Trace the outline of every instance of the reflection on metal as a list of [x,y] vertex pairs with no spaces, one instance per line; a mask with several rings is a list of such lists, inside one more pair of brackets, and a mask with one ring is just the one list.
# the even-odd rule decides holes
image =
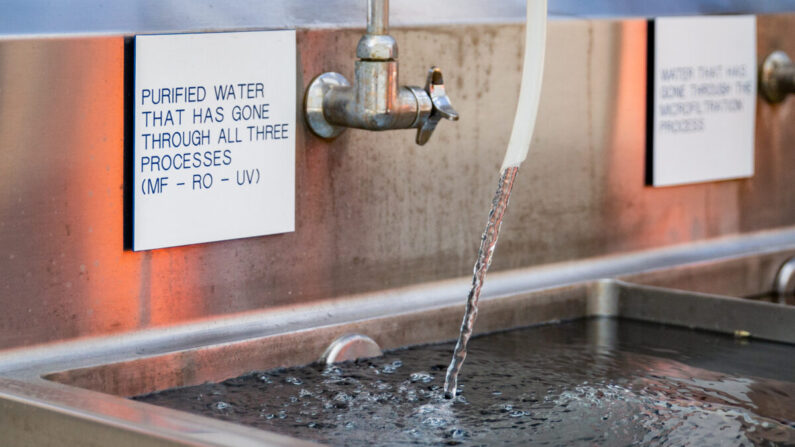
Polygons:
[[359,334],[348,334],[338,338],[333,342],[329,346],[321,357],[321,361],[329,365],[336,363],[361,359],[376,357],[383,355],[382,351],[376,342],[369,337]]
[[116,397],[60,385],[40,380],[22,381],[0,377],[0,428],[0,443],[5,446],[89,446],[144,447],[186,446],[195,447],[269,447],[274,446],[317,447],[317,444],[210,418],[199,417],[186,413],[158,407]]
[[[618,282],[617,292],[609,295],[609,299],[616,299],[617,303],[613,306],[618,313],[606,316],[630,318],[645,321],[669,324],[723,333],[728,335],[745,334],[744,336],[778,342],[795,344],[795,306],[780,306],[773,303],[655,287],[634,285]],[[598,294],[596,299],[603,298]]]
[[441,70],[433,66],[428,74],[425,88],[398,85],[398,52],[396,40],[388,34],[389,0],[368,0],[367,32],[359,41],[356,52],[358,59],[355,64],[355,77],[352,87],[341,74],[333,72],[324,73],[315,78],[308,87],[305,97],[305,113],[307,122],[311,130],[320,137],[331,138],[338,136],[345,128],[350,127],[377,131],[395,129],[418,128],[416,142],[420,145],[426,144],[441,118],[456,121],[458,117],[447,96]]
[[775,286],[775,291],[779,301],[782,305],[786,303],[787,298],[795,294],[795,257],[793,257],[784,262],[776,275]]
[[[350,333],[369,333],[386,349],[449,340],[457,333],[462,290],[466,290],[466,277],[455,283],[446,282],[383,292],[378,296],[346,298],[343,302],[319,304],[307,308],[239,317],[223,322],[207,322],[184,327],[102,339],[78,341],[23,351],[0,353],[0,412],[9,417],[0,418],[0,432],[9,439],[23,439],[36,446],[58,438],[64,443],[84,445],[88,443],[147,446],[164,445],[304,445],[301,441],[122,398],[168,388],[222,380],[250,371],[315,362],[331,340]],[[732,258],[726,250],[714,250],[715,257],[688,264],[670,264],[669,269],[652,269],[677,257],[661,253],[656,264],[637,260],[633,265],[613,261],[613,268],[625,271],[603,280],[587,280],[531,290],[519,279],[528,276],[528,270],[502,274],[490,279],[499,287],[483,297],[477,333],[587,317],[629,318],[698,328],[730,334],[747,333],[751,337],[795,344],[795,308],[712,294],[697,293],[629,283],[638,280],[655,282],[660,278],[693,278],[705,283],[696,286],[705,287],[716,280],[709,272],[718,270],[724,277],[758,273],[758,265],[772,265],[777,258],[792,256],[792,251],[774,251],[775,241],[767,239],[769,250]],[[601,330],[597,339],[607,347],[614,343],[614,333]],[[567,266],[558,266],[561,272],[545,269],[559,280]],[[749,272],[737,272],[737,260]],[[611,270],[604,265],[591,274]]]
[[[179,375],[194,374],[219,380],[233,376],[235,372],[227,369],[231,363],[245,364],[248,370],[271,368],[291,364],[311,363],[319,358],[332,340],[349,333],[369,333],[382,349],[389,349],[430,340],[450,340],[458,334],[459,312],[471,278],[463,278],[381,291],[303,306],[292,306],[200,322],[105,337],[97,337],[23,349],[0,351],[0,375],[31,371],[49,373],[81,367],[67,359],[80,359],[87,353],[108,363],[137,357],[142,361],[171,352],[179,353],[168,364],[180,363],[193,365]],[[583,293],[581,284],[609,278],[655,286],[674,287],[710,294],[755,296],[769,292],[770,284],[765,278],[772,278],[783,261],[795,256],[795,231],[789,230],[727,239],[719,241],[602,258],[493,273],[483,291],[482,302],[511,303],[500,298],[530,294],[543,290],[557,289],[555,311],[560,318],[575,318],[584,314],[611,315],[619,312],[614,306],[618,290],[613,282],[598,282],[600,300],[586,303],[582,298],[571,301],[560,297]],[[142,368],[149,373],[136,377],[119,375],[103,384],[100,391],[124,395],[145,393],[147,389],[129,388],[143,386],[158,389],[174,386],[184,380],[164,375],[160,368]],[[249,345],[249,354],[206,364],[196,349],[204,346],[234,343],[249,339],[261,341]],[[480,315],[478,330],[484,332],[542,322],[551,316],[543,314],[515,314],[516,322],[508,320],[490,323],[482,317],[490,311],[484,310]],[[312,327],[312,349],[308,349],[309,335],[301,335],[306,352],[297,355],[292,345],[299,339],[281,339],[286,343],[269,346],[262,344],[261,339]],[[411,316],[424,310],[430,314],[422,321],[438,321],[450,330],[440,338],[434,338],[440,329],[434,325],[426,327]],[[376,321],[385,316],[390,316],[391,327],[384,322],[371,330],[355,324],[346,330],[339,329],[345,322]],[[91,374],[86,380],[96,381],[99,376]]]
[[760,69],[760,91],[765,99],[772,103],[778,103],[784,101],[788,95],[795,92],[795,66],[785,52],[781,51],[776,51],[767,56]]

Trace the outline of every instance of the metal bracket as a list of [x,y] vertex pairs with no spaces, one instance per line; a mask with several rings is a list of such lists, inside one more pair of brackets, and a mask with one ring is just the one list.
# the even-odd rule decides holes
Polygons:
[[786,298],[795,294],[795,257],[794,257],[787,260],[780,268],[776,276],[775,283],[775,289],[779,303],[786,304]]
[[349,334],[340,337],[331,343],[321,358],[321,362],[325,363],[329,365],[336,363],[366,358],[381,357],[383,354],[377,343],[369,337],[361,334]]

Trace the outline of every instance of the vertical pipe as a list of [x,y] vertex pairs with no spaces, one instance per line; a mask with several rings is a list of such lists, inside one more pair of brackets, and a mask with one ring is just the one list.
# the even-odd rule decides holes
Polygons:
[[379,35],[385,35],[387,32],[389,16],[389,0],[368,0],[368,9],[367,32],[368,34]]

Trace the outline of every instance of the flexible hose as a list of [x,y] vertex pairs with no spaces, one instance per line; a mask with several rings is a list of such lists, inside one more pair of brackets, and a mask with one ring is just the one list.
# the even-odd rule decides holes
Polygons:
[[546,41],[547,11],[547,0],[527,0],[527,14],[525,50],[523,66],[523,72],[518,103],[512,132],[501,171],[511,167],[518,167],[526,158],[532,138],[537,116],[542,82]]

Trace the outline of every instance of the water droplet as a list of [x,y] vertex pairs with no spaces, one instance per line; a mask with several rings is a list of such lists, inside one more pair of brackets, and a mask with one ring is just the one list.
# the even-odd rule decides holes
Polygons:
[[434,376],[428,373],[424,372],[415,372],[410,375],[410,381],[413,383],[419,382],[422,383],[429,383],[434,380]]
[[302,385],[303,381],[299,378],[293,376],[289,376],[284,379],[285,383],[287,383],[295,385]]
[[333,399],[336,401],[341,402],[349,402],[353,400],[353,398],[349,395],[343,392],[340,392],[335,395]]
[[299,397],[305,398],[303,397],[309,397],[313,396],[313,393],[306,389],[302,388],[299,392]]
[[323,372],[324,377],[325,376],[340,376],[343,374],[343,370],[339,366],[333,365],[327,365]]
[[450,430],[449,434],[451,438],[455,439],[459,439],[463,438],[467,436],[467,432],[463,430],[458,428],[455,428]]
[[427,417],[429,418],[425,418],[422,422],[423,424],[435,427],[439,427],[444,426],[446,422],[443,418],[435,417]]
[[212,404],[211,406],[214,410],[221,411],[226,411],[230,409],[231,409],[231,405],[225,402],[221,401]]

